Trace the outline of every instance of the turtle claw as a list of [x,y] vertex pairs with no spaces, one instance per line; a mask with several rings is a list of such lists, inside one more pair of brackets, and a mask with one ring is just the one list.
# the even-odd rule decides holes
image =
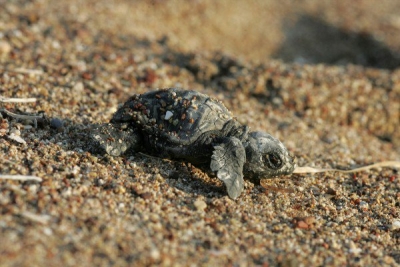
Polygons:
[[245,150],[242,143],[239,139],[234,137],[226,138],[225,137],[224,142],[214,147],[213,156],[212,154],[210,167],[212,171],[217,172],[217,177],[224,182],[226,186],[228,194],[232,199],[236,199],[240,195],[243,190],[244,184],[242,171],[246,158]]

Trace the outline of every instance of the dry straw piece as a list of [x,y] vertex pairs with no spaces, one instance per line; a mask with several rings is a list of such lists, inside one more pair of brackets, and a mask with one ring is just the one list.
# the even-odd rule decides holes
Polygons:
[[[4,108],[0,108],[0,112],[3,112],[7,114],[8,116],[19,119],[31,120],[34,122],[35,126],[35,129],[37,126],[37,119],[40,119],[44,117],[41,115],[28,115],[16,114],[12,112],[11,112]],[[38,100],[35,98],[8,98],[1,96],[0,97],[0,103],[28,103],[35,102]]]
[[[7,180],[31,181],[36,181],[41,182],[42,178],[36,176],[16,175],[6,175],[8,174],[1,175],[0,173],[0,179]],[[18,119],[22,119],[33,120],[35,124],[35,128],[37,124],[36,120],[42,118],[42,116],[26,115],[22,115],[13,113],[4,108],[1,108],[0,111],[6,113],[8,116],[13,117]],[[1,96],[0,97],[0,103],[26,103],[35,102],[38,100],[35,98],[8,98]],[[8,136],[9,138],[16,141],[20,143],[27,143],[20,137],[12,134]]]
[[42,75],[44,73],[43,70],[32,69],[20,68],[12,69],[4,68],[0,68],[0,70],[4,71],[5,72],[9,72],[22,74],[37,75]]
[[356,172],[365,171],[369,170],[373,168],[388,167],[395,167],[400,168],[400,162],[398,161],[385,161],[381,162],[365,166],[348,170],[332,169],[326,169],[309,167],[305,166],[306,167],[296,167],[296,168],[293,173],[297,174],[310,173],[334,172],[348,173],[352,173]]
[[28,103],[35,102],[38,100],[35,98],[9,98],[1,96],[0,97],[0,102],[7,103]]
[[0,175],[0,181],[1,179],[6,180],[11,180],[28,181],[36,181],[41,182],[42,180],[43,179],[37,176],[21,175]]

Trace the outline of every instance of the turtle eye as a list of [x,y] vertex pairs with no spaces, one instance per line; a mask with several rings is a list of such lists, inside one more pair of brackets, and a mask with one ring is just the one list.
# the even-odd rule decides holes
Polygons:
[[269,153],[264,156],[265,159],[264,160],[267,166],[272,169],[276,169],[274,170],[281,168],[283,164],[283,162],[279,155],[277,153],[271,152],[273,153]]

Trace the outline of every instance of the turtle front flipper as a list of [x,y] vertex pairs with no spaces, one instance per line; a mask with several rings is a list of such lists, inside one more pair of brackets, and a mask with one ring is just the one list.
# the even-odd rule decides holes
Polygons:
[[112,156],[120,156],[130,151],[138,150],[139,147],[142,140],[141,136],[136,130],[126,126],[126,124],[118,124],[104,123],[102,124],[95,124],[90,127],[89,140],[90,151],[96,153],[102,154],[106,153]]
[[213,154],[211,158],[211,162],[210,166],[211,170],[216,172],[219,179],[223,181],[227,188],[228,194],[232,199],[236,199],[240,195],[243,190],[244,185],[243,176],[243,166],[246,160],[246,153],[241,141],[235,137],[231,137],[229,138],[224,138],[222,143],[214,146]]

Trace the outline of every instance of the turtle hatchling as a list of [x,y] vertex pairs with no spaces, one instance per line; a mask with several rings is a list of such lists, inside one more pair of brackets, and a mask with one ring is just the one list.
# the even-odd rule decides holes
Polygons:
[[215,174],[226,186],[228,194],[232,199],[236,199],[243,190],[244,184],[243,177],[255,179],[261,179],[290,174],[293,172],[295,165],[285,146],[277,139],[267,133],[258,131],[250,132],[248,126],[241,125],[221,102],[207,95],[195,91],[172,88],[148,92],[140,95],[136,94],[129,98],[125,104],[117,110],[109,123],[99,124],[93,127],[91,135],[93,141],[92,149],[96,151],[102,151],[114,156],[142,151],[147,154],[154,155],[158,157],[190,162],[195,166],[210,174]]

